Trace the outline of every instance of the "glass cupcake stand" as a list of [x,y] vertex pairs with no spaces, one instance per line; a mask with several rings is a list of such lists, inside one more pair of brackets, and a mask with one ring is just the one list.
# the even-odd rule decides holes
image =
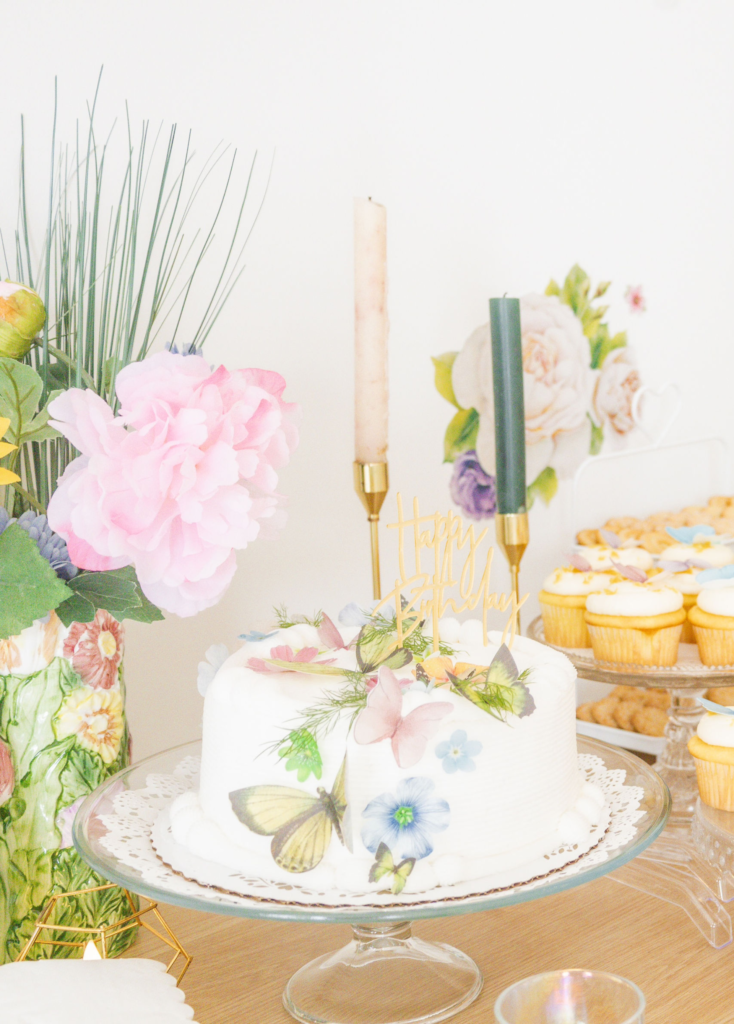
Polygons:
[[[724,903],[734,900],[734,878],[722,871],[721,866],[703,853],[701,845],[703,832],[699,822],[702,813],[712,811],[699,801],[694,761],[687,746],[704,711],[696,699],[712,687],[734,686],[734,668],[703,666],[694,644],[680,644],[678,663],[669,668],[622,665],[597,661],[590,650],[570,649],[552,646],[569,657],[581,678],[616,685],[627,685],[667,691],[670,697],[664,747],[655,762],[654,768],[668,786],[672,801],[671,815],[664,833],[642,857],[613,876],[615,880],[681,906],[712,947],[721,948],[732,942],[732,918]],[[546,644],[541,616],[531,622],[526,634],[532,639]]]
[[171,869],[155,851],[155,823],[177,793],[195,787],[199,742],[164,752],[120,772],[87,798],[74,819],[74,843],[81,856],[103,876],[143,896],[197,910],[251,918],[353,925],[353,938],[346,947],[306,964],[288,981],[282,1000],[293,1018],[311,1024],[426,1024],[450,1018],[473,1002],[482,990],[483,978],[476,964],[461,951],[442,943],[429,943],[411,935],[412,920],[485,911],[551,895],[620,869],[642,853],[662,832],[670,811],[670,794],[658,774],[634,754],[581,735],[578,739],[579,755],[593,755],[585,763],[599,766],[619,794],[636,794],[623,811],[624,795],[610,798],[611,814],[608,827],[595,846],[564,867],[538,876],[523,884],[503,886],[467,896],[453,895],[445,889],[411,895],[369,894],[356,898],[326,893],[318,903],[296,884],[280,886],[242,878],[236,892],[210,884],[202,884]]

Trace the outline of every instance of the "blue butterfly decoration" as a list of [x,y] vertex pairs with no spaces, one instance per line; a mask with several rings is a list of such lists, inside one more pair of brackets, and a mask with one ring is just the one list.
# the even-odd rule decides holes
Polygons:
[[702,697],[698,697],[697,699],[700,704],[709,711],[719,714],[730,716],[734,716],[734,707],[727,707],[716,703]]
[[240,634],[238,638],[250,642],[256,642],[268,639],[273,637],[277,634],[277,630],[268,633],[264,633],[254,630],[243,634]]
[[705,524],[695,526],[674,528],[668,526],[666,529],[667,533],[677,541],[683,544],[692,544],[696,537],[704,535],[708,536],[717,534],[713,526]]
[[696,577],[697,582],[702,584],[708,582],[721,579],[730,579],[734,578],[734,564],[730,564],[722,567],[702,570]]

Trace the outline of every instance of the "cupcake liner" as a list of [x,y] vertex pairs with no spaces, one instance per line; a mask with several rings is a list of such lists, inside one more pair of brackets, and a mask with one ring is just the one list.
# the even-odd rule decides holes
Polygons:
[[698,645],[700,659],[705,666],[725,666],[734,664],[734,630],[728,629],[716,629],[692,624],[695,640]]
[[632,627],[593,625],[589,623],[587,627],[590,635],[594,656],[597,660],[618,663],[658,666],[671,666],[676,664],[681,633],[682,625],[665,626],[658,629],[636,629]]
[[704,760],[694,757],[699,791],[702,801],[709,806],[726,811],[734,811],[734,765]]
[[568,605],[550,604],[540,600],[546,642],[554,645],[569,648],[586,648],[591,647],[591,641],[584,617],[585,613],[585,606],[575,607]]

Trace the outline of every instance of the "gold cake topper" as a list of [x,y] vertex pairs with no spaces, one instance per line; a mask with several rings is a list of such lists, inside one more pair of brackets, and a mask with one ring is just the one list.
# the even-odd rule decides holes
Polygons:
[[[501,638],[512,646],[516,632],[519,610],[528,598],[527,594],[518,601],[513,591],[510,595],[499,594],[489,589],[494,548],[489,546],[478,584],[477,558],[479,549],[489,530],[485,527],[477,536],[474,524],[464,529],[461,517],[450,511],[444,516],[438,512],[421,516],[417,497],[413,501],[413,517],[404,519],[402,496],[397,493],[398,522],[387,524],[387,529],[398,529],[399,574],[394,587],[376,607],[375,611],[394,600],[398,635],[395,646],[400,647],[423,620],[432,619],[433,651],[439,650],[438,622],[448,610],[457,613],[475,609],[481,601],[482,612],[483,642],[487,646],[487,614],[492,608],[504,612],[511,608],[511,613]],[[415,571],[409,575],[406,568],[406,531],[412,531],[412,538],[407,542],[414,547]],[[467,552],[457,580],[454,574],[454,547],[458,553],[466,548]],[[430,569],[423,569],[424,548],[432,552]],[[447,593],[458,586],[458,598]],[[411,619],[404,631],[403,621]]]

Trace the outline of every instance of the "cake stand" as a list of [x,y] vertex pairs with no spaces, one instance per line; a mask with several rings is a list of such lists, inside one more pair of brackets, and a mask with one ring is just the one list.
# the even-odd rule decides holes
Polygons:
[[[88,797],[78,811],[74,823],[74,843],[81,856],[105,877],[140,895],[198,910],[252,918],[353,925],[353,938],[346,947],[304,965],[287,983],[283,997],[285,1007],[297,1020],[312,1024],[427,1024],[451,1017],[477,999],[484,981],[476,964],[459,950],[441,943],[429,943],[411,935],[412,920],[483,911],[540,898],[583,884],[627,864],[659,836],[670,812],[670,797],[665,784],[648,765],[629,752],[586,737],[578,737],[579,752],[601,758],[604,770],[626,786],[639,787],[640,804],[625,817],[623,834],[613,811],[609,827],[595,848],[562,869],[517,885],[468,896],[434,896],[434,891],[390,897],[388,904],[375,905],[376,893],[352,901],[299,903],[293,894],[299,883],[281,886],[273,897],[274,885],[255,887],[238,895],[182,877],[155,855],[151,834],[155,820],[173,796],[155,800],[154,793],[166,793],[166,783],[201,750],[198,742],[164,752],[118,773]],[[120,807],[125,801],[141,810],[125,818],[121,846],[110,852],[110,839]],[[124,848],[128,829],[130,848]]]
[[[668,691],[670,698],[664,748],[655,761],[655,770],[665,781],[671,793],[672,807],[669,823],[662,836],[640,861],[614,876],[619,881],[681,906],[711,945],[718,949],[732,942],[732,919],[722,902],[734,899],[734,889],[725,889],[729,895],[723,897],[715,867],[702,857],[691,827],[698,798],[698,790],[694,761],[688,750],[688,742],[694,733],[704,710],[696,699],[710,687],[734,685],[734,667],[711,667],[703,665],[694,644],[680,644],[677,664],[670,667],[651,667],[598,662],[590,649],[568,649],[548,644],[569,657],[581,678],[616,685],[628,685]],[[531,622],[526,634],[532,639],[547,644],[541,616]]]

